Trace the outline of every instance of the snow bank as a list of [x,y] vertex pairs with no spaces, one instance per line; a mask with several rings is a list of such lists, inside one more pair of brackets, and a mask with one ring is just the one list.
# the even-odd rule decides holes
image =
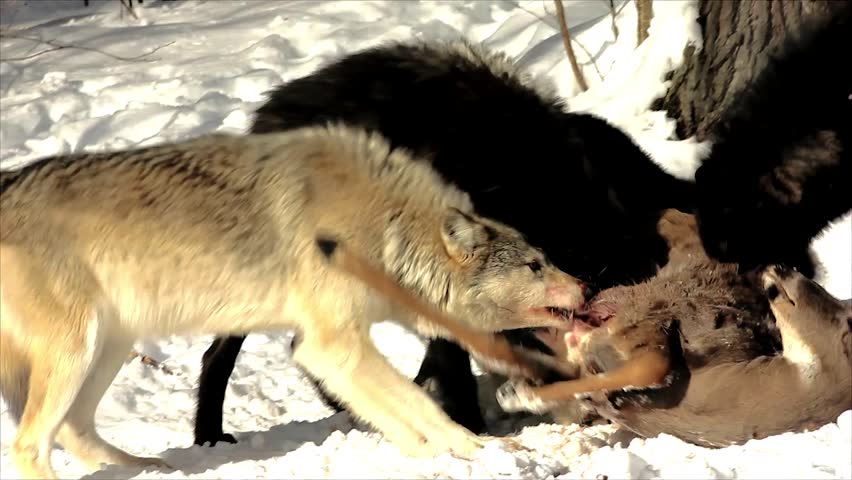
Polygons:
[[[334,57],[390,39],[467,37],[508,53],[539,76],[551,79],[573,109],[600,114],[627,131],[667,170],[689,179],[705,147],[689,140],[673,141],[673,122],[648,108],[652,99],[665,90],[664,73],[677,65],[686,42],[700,42],[694,1],[657,1],[649,39],[635,50],[635,3],[618,1],[618,40],[614,39],[606,1],[565,1],[569,25],[578,42],[577,55],[592,89],[581,94],[564,55],[551,1],[448,2],[354,1],[338,2],[270,1],[209,1],[145,2],[137,20],[123,13],[116,1],[93,0],[87,9],[78,1],[2,0],[0,28],[21,38],[0,40],[0,164],[6,169],[57,153],[125,148],[182,139],[213,131],[244,131],[267,90],[284,81],[307,74]],[[592,478],[601,474],[612,478],[852,478],[852,411],[815,432],[782,435],[730,448],[709,451],[666,436],[642,440],[609,426],[554,425],[547,417],[505,414],[493,403],[493,385],[481,376],[487,421],[495,433],[511,433],[532,452],[510,453],[494,443],[470,463],[446,455],[433,459],[406,459],[379,435],[353,423],[344,413],[331,416],[290,358],[288,333],[253,334],[246,342],[231,379],[225,403],[225,430],[235,433],[241,443],[210,448],[190,447],[194,398],[201,356],[212,337],[178,337],[140,342],[137,348],[163,362],[169,372],[132,360],[125,365],[99,407],[97,423],[103,438],[138,455],[162,455],[179,470],[168,472],[109,467],[84,478],[280,478],[285,477],[382,478]],[[850,215],[814,243],[827,269],[824,282],[835,295],[852,297]],[[394,324],[383,323],[372,330],[380,349],[407,375],[414,377],[423,355],[423,343]],[[4,404],[0,413],[0,477],[15,475],[7,455],[15,430]],[[87,473],[63,451],[56,449],[53,462],[61,477],[81,477]],[[51,47],[22,37],[97,48],[111,55],[69,47],[40,54]]]

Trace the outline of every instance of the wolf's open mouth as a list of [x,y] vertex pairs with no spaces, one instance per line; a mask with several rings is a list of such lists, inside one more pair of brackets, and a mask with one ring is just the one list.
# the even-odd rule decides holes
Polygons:
[[564,327],[551,325],[547,327],[543,326],[539,328],[572,328],[578,324],[582,325],[590,329],[600,327],[615,314],[613,309],[607,304],[600,304],[589,307],[585,306],[580,309],[574,310],[561,307],[555,307],[551,306],[542,308],[547,314],[567,323]]
[[599,328],[606,320],[599,317],[590,316],[588,315],[578,314],[574,320],[575,323],[579,323],[589,328]]

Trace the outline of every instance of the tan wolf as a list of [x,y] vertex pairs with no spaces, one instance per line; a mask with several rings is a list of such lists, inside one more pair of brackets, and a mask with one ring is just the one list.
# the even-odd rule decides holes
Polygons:
[[467,194],[446,183],[424,162],[414,161],[406,151],[392,149],[383,137],[336,124],[277,133],[245,136],[211,135],[178,143],[125,151],[57,157],[0,175],[0,389],[20,422],[11,455],[21,475],[33,478],[56,478],[49,459],[54,440],[92,468],[104,463],[164,466],[160,460],[133,456],[105,442],[94,429],[94,411],[137,338],[181,334],[244,334],[253,330],[298,329],[302,338],[293,358],[359,415],[410,455],[431,455],[444,451],[469,456],[485,441],[455,423],[420,389],[394,368],[370,341],[371,323],[393,318],[425,335],[449,335],[448,331],[393,303],[327,262],[316,243],[319,234],[334,236],[429,304],[480,332],[552,324],[585,305],[585,285],[552,265],[542,251],[529,245],[518,231],[476,214]]

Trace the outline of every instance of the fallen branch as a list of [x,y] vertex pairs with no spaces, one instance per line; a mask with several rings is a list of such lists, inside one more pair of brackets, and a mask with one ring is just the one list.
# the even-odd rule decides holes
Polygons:
[[581,89],[584,91],[588,91],[588,86],[584,77],[583,73],[578,64],[571,43],[570,33],[565,19],[564,8],[561,0],[554,0],[562,38],[564,47],[565,49],[575,77]]
[[145,355],[134,350],[129,353],[129,359],[132,360],[138,357],[142,363],[151,366],[160,370],[167,374],[172,375],[175,373],[160,362],[156,360],[149,356]]
[[[38,43],[52,47],[24,57],[2,58],[1,61],[19,61],[28,60],[50,52],[65,49],[77,49],[101,54],[120,61],[129,61],[127,62],[139,61],[163,48],[172,45],[175,41],[168,42],[155,48],[149,52],[133,57],[128,57],[112,54],[99,49],[78,45],[60,43],[53,40],[46,40],[18,35],[11,33],[0,33],[0,38],[4,38],[26,40]],[[159,59],[150,59],[145,61],[154,61]]]

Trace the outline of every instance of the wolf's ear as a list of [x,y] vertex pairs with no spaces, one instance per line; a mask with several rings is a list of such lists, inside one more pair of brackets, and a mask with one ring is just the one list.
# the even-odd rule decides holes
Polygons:
[[455,208],[451,207],[446,210],[441,226],[441,236],[445,247],[450,257],[459,263],[463,263],[473,258],[477,248],[482,246],[487,242],[489,237],[485,226],[479,222],[473,217]]

